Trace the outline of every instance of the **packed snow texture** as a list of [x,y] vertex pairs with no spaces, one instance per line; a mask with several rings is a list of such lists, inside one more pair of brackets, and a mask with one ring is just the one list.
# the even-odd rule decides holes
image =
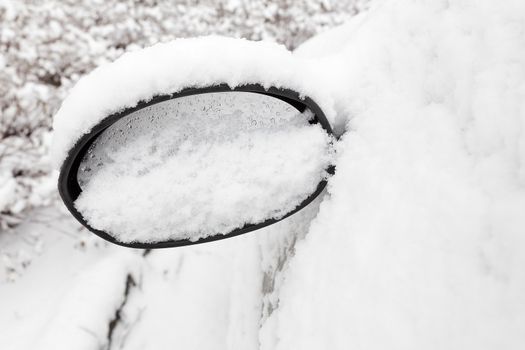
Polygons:
[[167,43],[158,44],[143,50],[127,53],[111,64],[103,65],[81,79],[71,91],[54,118],[53,156],[58,168],[70,149],[81,136],[87,133],[97,124],[107,116],[136,105],[140,101],[147,101],[156,96],[174,93],[189,87],[207,87],[227,83],[231,88],[248,84],[258,84],[268,88],[273,87],[290,89],[313,99],[321,108],[329,120],[333,117],[332,99],[323,88],[310,79],[310,75],[303,68],[302,62],[283,46],[270,42],[259,42],[214,36],[178,40]]
[[92,144],[79,168],[78,178],[82,191],[75,203],[77,209],[92,227],[107,232],[122,242],[153,242],[182,239],[196,240],[211,235],[228,233],[247,224],[256,224],[269,219],[278,219],[294,209],[312,193],[323,179],[331,157],[331,138],[319,124],[309,124],[313,114],[308,110],[302,113],[291,105],[277,98],[251,92],[217,92],[182,97],[158,103],[130,114],[111,126]]
[[[403,1],[383,1],[369,12],[346,25],[307,43],[296,53],[312,59],[319,74],[336,97],[339,120],[348,130],[338,145],[337,173],[330,180],[328,191],[331,195],[324,202],[305,239],[297,245],[296,254],[291,260],[279,295],[279,307],[262,326],[262,349],[524,349],[525,342],[525,3],[521,1]],[[327,57],[318,56],[326,48]]]

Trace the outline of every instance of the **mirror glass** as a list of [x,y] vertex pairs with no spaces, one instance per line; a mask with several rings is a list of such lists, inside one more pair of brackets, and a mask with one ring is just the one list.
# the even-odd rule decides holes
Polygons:
[[211,235],[226,234],[247,224],[257,224],[269,219],[279,219],[294,209],[315,191],[319,183],[326,178],[326,169],[332,162],[331,137],[319,124],[309,123],[314,114],[308,109],[302,112],[280,99],[257,93],[232,91],[192,95],[160,102],[134,112],[119,120],[100,134],[87,151],[78,170],[77,180],[82,190],[75,202],[75,207],[93,228],[107,232],[119,241],[151,243],[172,240],[197,240]]

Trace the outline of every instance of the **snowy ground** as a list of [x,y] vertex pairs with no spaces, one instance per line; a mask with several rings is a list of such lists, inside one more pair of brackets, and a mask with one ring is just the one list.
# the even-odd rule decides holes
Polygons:
[[58,208],[50,208],[37,212],[11,235],[1,236],[2,254],[16,253],[34,246],[19,239],[37,233],[41,248],[38,255],[32,257],[31,264],[14,272],[5,265],[0,277],[0,349],[162,349],[175,347],[183,349],[254,349],[259,347],[259,327],[277,305],[276,294],[281,283],[281,272],[291,254],[295,243],[305,235],[311,218],[316,215],[321,200],[317,200],[307,209],[287,220],[262,230],[255,235],[250,234],[212,244],[174,249],[147,251],[125,249],[110,245],[89,234]]
[[[46,248],[14,282],[0,282],[0,349],[97,349],[101,348],[148,349],[447,349],[521,349],[525,348],[525,137],[525,4],[521,1],[401,1],[381,2],[368,13],[342,27],[312,40],[296,53],[311,63],[311,72],[332,92],[337,115],[334,124],[340,131],[347,130],[338,145],[337,174],[330,180],[326,196],[304,211],[266,230],[212,244],[146,253],[106,246],[94,247],[95,237],[87,240],[88,249],[76,249],[76,225],[53,209],[43,216],[58,215],[51,224],[26,222],[17,234],[28,239],[40,239]],[[2,251],[18,251],[25,243],[2,235]],[[46,234],[30,238],[41,229]]]

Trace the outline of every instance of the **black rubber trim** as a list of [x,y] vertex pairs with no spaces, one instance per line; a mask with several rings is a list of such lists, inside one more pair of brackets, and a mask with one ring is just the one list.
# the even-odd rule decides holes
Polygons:
[[[80,138],[69,152],[61,167],[58,182],[58,190],[63,201],[70,213],[85,227],[98,236],[110,242],[121,246],[133,248],[148,249],[176,247],[198,244],[229,238],[262,228],[280,221],[294,214],[312,202],[323,190],[327,184],[326,180],[321,181],[314,192],[297,207],[279,219],[270,219],[257,224],[248,224],[227,234],[218,234],[194,241],[184,239],[150,243],[133,242],[129,243],[120,242],[108,233],[91,227],[76,209],[74,203],[82,191],[77,180],[78,169],[83,158],[92,143],[104,130],[122,118],[140,109],[165,101],[185,96],[216,92],[240,91],[264,94],[283,100],[302,112],[308,107],[314,114],[314,118],[310,123],[318,123],[329,134],[334,135],[331,127],[323,112],[315,102],[309,97],[302,97],[296,92],[291,90],[272,87],[266,90],[263,86],[256,84],[245,85],[232,88],[225,84],[201,88],[188,88],[173,94],[157,96],[148,101],[139,102],[137,106],[109,116],[93,127],[91,131]],[[327,170],[333,174],[335,168],[331,165]]]

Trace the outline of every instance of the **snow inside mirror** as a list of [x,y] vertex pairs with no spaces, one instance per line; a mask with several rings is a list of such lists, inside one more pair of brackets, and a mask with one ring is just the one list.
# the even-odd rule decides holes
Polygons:
[[229,237],[254,230],[278,221],[304,207],[320,193],[326,183],[327,171],[332,163],[332,137],[328,123],[320,123],[319,111],[313,111],[298,98],[255,91],[228,91],[199,92],[154,100],[114,117],[87,141],[73,163],[67,186],[78,188],[71,198],[70,209],[84,225],[97,234],[118,244],[136,247],[164,247],[199,243]]

